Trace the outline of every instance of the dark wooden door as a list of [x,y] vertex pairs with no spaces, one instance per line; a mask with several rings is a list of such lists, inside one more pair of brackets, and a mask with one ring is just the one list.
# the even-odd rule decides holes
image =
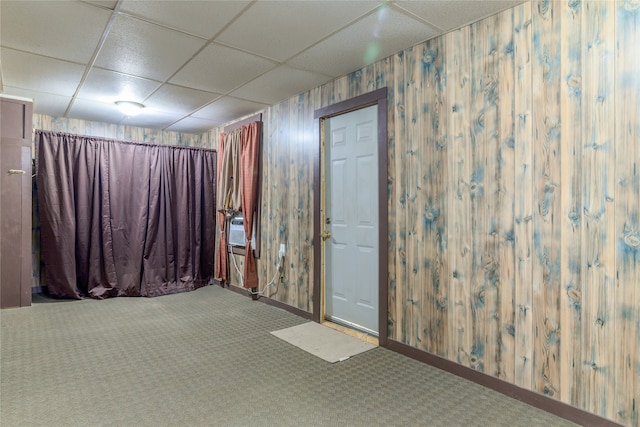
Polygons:
[[31,306],[32,268],[32,244],[31,239],[32,209],[32,169],[31,165],[32,137],[32,103],[23,101],[4,98],[0,98],[0,187],[1,191],[0,210],[0,308]]

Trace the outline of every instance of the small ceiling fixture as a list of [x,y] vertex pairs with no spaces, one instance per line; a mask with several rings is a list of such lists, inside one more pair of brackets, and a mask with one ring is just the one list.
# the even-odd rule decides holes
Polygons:
[[115,103],[118,107],[120,111],[124,114],[128,116],[134,116],[140,113],[144,106],[143,104],[135,102],[129,101],[116,101]]

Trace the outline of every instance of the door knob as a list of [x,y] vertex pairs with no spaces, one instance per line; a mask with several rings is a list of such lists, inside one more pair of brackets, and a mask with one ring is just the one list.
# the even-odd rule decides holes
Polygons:
[[330,231],[326,231],[326,230],[322,232],[321,237],[323,241],[325,241],[331,237],[332,235]]

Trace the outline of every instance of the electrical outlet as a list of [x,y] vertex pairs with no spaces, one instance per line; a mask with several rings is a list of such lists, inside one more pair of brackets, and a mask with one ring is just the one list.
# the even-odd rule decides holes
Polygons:
[[281,243],[279,249],[279,258],[284,258],[284,257],[286,253],[286,247],[284,243]]

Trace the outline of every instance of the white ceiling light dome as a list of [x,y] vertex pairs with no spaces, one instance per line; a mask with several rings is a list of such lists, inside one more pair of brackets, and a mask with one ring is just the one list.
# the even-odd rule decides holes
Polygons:
[[128,116],[134,116],[140,113],[145,106],[141,103],[130,101],[116,101],[115,103],[119,109],[122,113]]

